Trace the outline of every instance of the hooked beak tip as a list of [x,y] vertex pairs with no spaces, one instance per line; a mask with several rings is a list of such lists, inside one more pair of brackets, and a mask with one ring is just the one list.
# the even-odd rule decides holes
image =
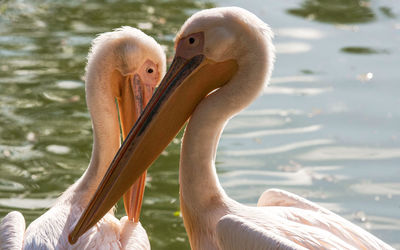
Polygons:
[[73,233],[69,234],[68,239],[69,243],[72,245],[76,243],[76,238],[71,234]]

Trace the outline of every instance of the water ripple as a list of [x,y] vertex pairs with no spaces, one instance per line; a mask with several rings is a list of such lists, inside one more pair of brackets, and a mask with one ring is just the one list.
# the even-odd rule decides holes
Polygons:
[[0,199],[0,206],[13,208],[20,209],[46,209],[50,207],[55,203],[56,199],[47,198],[43,199],[38,199],[18,198],[9,198],[7,199]]
[[387,196],[388,194],[393,195],[400,195],[400,183],[392,182],[383,182],[377,183],[371,182],[367,181],[369,182],[364,182],[351,185],[350,188],[351,189],[358,193],[362,194],[371,195],[380,195]]
[[275,94],[294,95],[310,95],[310,96],[314,95],[318,95],[327,92],[332,91],[332,87],[326,88],[300,88],[282,87],[269,86],[264,89],[264,94]]
[[279,172],[262,170],[258,171],[254,170],[250,171],[243,171],[237,170],[223,175],[228,178],[224,182],[224,187],[230,188],[233,187],[237,188],[240,186],[250,186],[261,185],[267,187],[271,187],[279,185],[298,186],[308,186],[312,185],[312,178],[307,171],[302,170],[295,172]]
[[295,75],[293,76],[276,77],[272,77],[270,81],[271,84],[281,84],[285,83],[302,82],[315,82],[319,80],[318,78],[314,76],[304,75]]
[[287,152],[289,151],[307,147],[323,145],[330,144],[331,144],[335,141],[328,139],[318,139],[314,140],[310,140],[297,142],[279,146],[261,149],[240,150],[236,151],[231,150],[223,151],[224,155],[235,156],[247,156],[256,155],[273,154]]
[[60,81],[56,83],[57,87],[58,87],[62,89],[74,89],[83,87],[85,85],[82,82],[69,80],[63,80],[65,81]]
[[358,147],[350,147],[337,146],[333,147],[323,147],[315,149],[302,155],[298,156],[299,159],[311,161],[316,161],[339,160],[378,160],[387,159],[400,158],[400,148],[380,148]]
[[282,36],[294,38],[303,39],[308,39],[313,40],[320,39],[324,37],[324,33],[316,29],[303,27],[299,27],[297,28],[281,28],[275,29],[275,32],[277,36]]
[[311,126],[295,128],[280,129],[270,130],[263,130],[251,132],[230,134],[224,135],[224,138],[253,138],[274,135],[294,134],[307,133],[317,131],[321,129],[323,125],[313,125]]
[[71,149],[69,147],[61,145],[48,145],[46,148],[47,151],[55,154],[67,154],[69,153]]
[[[224,131],[227,131],[240,128],[240,129],[249,128],[260,128],[273,127],[277,127],[285,125],[288,121],[287,122],[287,118],[280,118],[282,117],[273,118],[269,117],[265,118],[259,117],[257,118],[257,122],[252,122],[252,118],[248,117],[244,118],[243,116],[240,120],[238,119],[233,120],[227,124]],[[225,134],[224,137],[225,139]]]
[[290,115],[301,115],[305,113],[301,110],[295,109],[259,109],[257,110],[246,110],[240,113],[240,116],[245,116],[243,115],[250,116],[271,115],[287,116]]
[[25,188],[23,184],[14,181],[2,179],[0,177],[0,190],[3,191],[21,191]]
[[307,43],[295,42],[288,42],[286,43],[276,43],[275,46],[276,49],[276,53],[281,54],[291,54],[304,53],[310,51],[312,47],[308,44]]
[[12,160],[25,161],[29,159],[38,158],[43,156],[43,154],[39,151],[33,149],[33,145],[17,146],[12,146],[0,145],[0,152],[2,152],[0,155],[0,159],[8,158]]

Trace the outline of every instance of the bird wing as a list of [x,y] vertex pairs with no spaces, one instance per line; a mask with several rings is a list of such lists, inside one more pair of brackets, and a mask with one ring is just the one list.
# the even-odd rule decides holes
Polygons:
[[9,250],[18,250],[22,249],[23,239],[25,231],[25,221],[23,216],[20,212],[12,211],[3,218],[0,223],[0,250],[6,249]]
[[332,212],[304,198],[292,193],[283,190],[277,189],[268,189],[261,195],[256,206],[260,207],[273,206],[290,207],[294,207],[314,211],[318,211],[327,214],[333,214]]
[[270,249],[285,250],[303,250],[305,248],[280,236],[266,230],[249,221],[247,221],[237,216],[229,214],[224,216],[218,221],[216,233],[219,245],[221,249],[226,250],[244,249],[251,250],[266,250]]
[[[338,215],[310,201],[289,192],[277,189],[269,189],[264,192],[259,199],[257,206],[266,209],[267,213],[276,215],[277,220],[276,228],[283,227],[281,231],[285,231],[286,237],[290,241],[301,235],[301,239],[298,243],[305,246],[306,243],[311,242],[322,245],[339,246],[340,249],[354,247],[368,249],[392,249],[390,246],[361,228]],[[289,230],[289,225],[293,226],[292,230]]]

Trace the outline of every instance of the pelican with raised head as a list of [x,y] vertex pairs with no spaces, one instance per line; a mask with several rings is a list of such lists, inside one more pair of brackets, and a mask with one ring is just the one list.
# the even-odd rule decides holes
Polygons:
[[260,198],[257,207],[245,206],[229,198],[221,187],[215,169],[215,157],[220,136],[227,121],[253,101],[260,93],[270,77],[274,59],[274,48],[272,42],[272,32],[266,24],[253,14],[240,8],[230,7],[205,10],[195,14],[186,21],[177,36],[175,44],[176,55],[168,72],[116,156],[100,186],[69,238],[73,242],[100,219],[139,176],[146,170],[189,119],[183,138],[180,163],[180,199],[182,215],[192,249],[346,249],[392,249],[388,245],[356,225],[308,200],[282,190],[272,189],[265,191]]
[[118,220],[114,217],[111,207],[101,220],[72,247],[68,241],[68,235],[90,201],[108,168],[121,143],[121,136],[126,137],[143,108],[151,97],[156,86],[160,81],[165,72],[166,62],[165,55],[161,47],[156,41],[139,30],[129,27],[123,27],[111,32],[101,34],[93,42],[86,69],[86,100],[92,118],[93,130],[93,148],[91,160],[88,168],[81,178],[64,192],[51,209],[30,224],[25,233],[25,220],[19,212],[11,212],[3,219],[0,225],[0,249],[147,249],[151,249],[146,232],[139,222],[139,217],[145,181],[145,172],[138,180],[124,195],[124,204],[128,216]]

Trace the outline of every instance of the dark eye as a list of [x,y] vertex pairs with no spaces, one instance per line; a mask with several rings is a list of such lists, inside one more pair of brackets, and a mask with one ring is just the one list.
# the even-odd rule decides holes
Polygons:
[[191,37],[189,39],[189,43],[192,44],[195,42],[195,38]]
[[147,69],[147,73],[151,74],[151,72],[152,74],[154,70],[152,68],[148,68],[150,69]]

